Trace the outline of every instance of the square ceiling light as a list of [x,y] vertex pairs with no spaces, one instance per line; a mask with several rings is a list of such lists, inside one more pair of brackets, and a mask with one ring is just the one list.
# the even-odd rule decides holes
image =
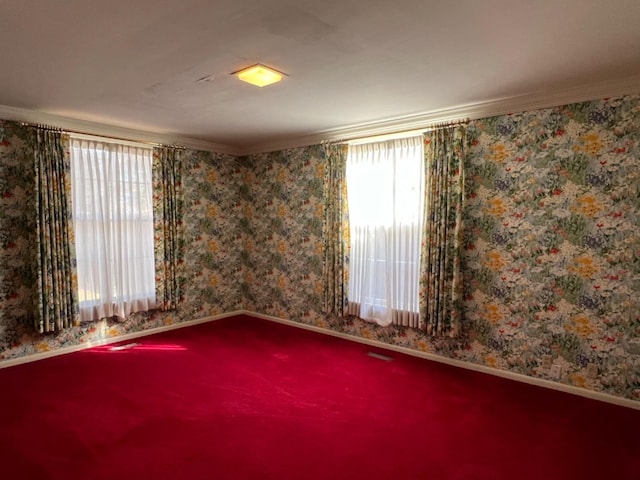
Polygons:
[[282,73],[260,64],[257,64],[233,73],[241,80],[259,87],[263,87],[280,81],[283,77]]

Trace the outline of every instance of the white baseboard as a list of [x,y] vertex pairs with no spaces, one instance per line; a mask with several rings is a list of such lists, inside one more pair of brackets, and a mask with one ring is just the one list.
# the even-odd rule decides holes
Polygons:
[[449,365],[500,377],[588,398],[634,409],[640,410],[640,402],[600,392],[593,391],[547,380],[467,362],[391,344],[339,332],[276,317],[244,310],[240,313],[247,315],[320,333],[360,343],[425,359]]
[[608,394],[588,390],[547,380],[454,359],[361,337],[281,318],[245,310],[237,310],[231,312],[163,326],[151,329],[108,338],[22,357],[8,359],[0,361],[0,368],[4,368],[80,351],[94,347],[117,343],[146,336],[205,323],[239,315],[246,315],[311,331],[347,340],[409,355],[449,365],[555,390],[633,409],[640,410],[640,402]]
[[141,331],[129,333],[124,335],[87,342],[77,345],[34,354],[0,361],[0,369],[13,366],[80,351],[91,348],[120,342],[151,335],[182,328],[188,327],[221,319],[244,314],[244,311],[235,311],[188,321],[175,323]]

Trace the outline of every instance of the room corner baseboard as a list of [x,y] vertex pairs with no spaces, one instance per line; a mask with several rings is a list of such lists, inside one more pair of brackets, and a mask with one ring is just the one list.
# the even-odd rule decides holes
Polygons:
[[0,360],[0,369],[27,363],[76,352],[99,346],[116,343],[160,333],[218,320],[229,317],[241,315],[245,312],[238,310],[217,315],[209,316],[183,322],[175,323],[154,328],[130,333],[115,337],[111,337],[99,340],[39,353],[4,360]]
[[411,349],[406,347],[398,346],[335,331],[319,327],[246,310],[243,310],[239,313],[283,324],[372,346],[386,350],[394,351],[416,357],[487,374],[563,392],[600,401],[633,409],[640,410],[640,402],[600,392],[592,391],[573,386],[525,375],[449,358],[434,354]]

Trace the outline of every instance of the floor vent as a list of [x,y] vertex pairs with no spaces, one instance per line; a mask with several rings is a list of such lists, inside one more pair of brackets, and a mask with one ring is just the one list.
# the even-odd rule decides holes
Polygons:
[[389,362],[393,360],[393,358],[389,356],[388,356],[373,352],[367,352],[368,356],[381,360],[383,360]]

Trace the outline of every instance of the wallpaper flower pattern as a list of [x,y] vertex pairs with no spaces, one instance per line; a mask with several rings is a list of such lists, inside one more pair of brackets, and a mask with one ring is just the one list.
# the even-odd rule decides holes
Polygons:
[[[640,401],[640,96],[627,96],[475,121],[468,124],[468,152],[465,162],[464,254],[462,266],[465,281],[463,330],[458,338],[432,338],[420,330],[394,326],[382,327],[357,319],[328,316],[323,313],[323,196],[325,161],[321,145],[255,155],[242,159],[202,152],[186,151],[184,179],[186,245],[184,302],[177,311],[136,316],[123,324],[98,323],[72,328],[55,335],[36,336],[23,326],[32,321],[33,272],[27,267],[33,230],[27,208],[31,191],[32,163],[21,126],[0,122],[0,356],[9,358],[240,309],[266,314],[382,342]],[[551,378],[552,364],[560,366],[560,379]]]
[[241,176],[237,160],[232,156],[187,150],[183,154],[184,169],[183,173],[185,216],[184,300],[176,311],[136,314],[124,322],[104,320],[69,328],[57,334],[38,335],[34,332],[33,323],[35,308],[35,271],[32,266],[35,225],[34,209],[32,199],[33,185],[33,151],[28,139],[30,134],[27,128],[11,122],[0,122],[0,360],[13,358],[99,340],[241,309],[239,245],[240,209],[238,201]]
[[578,104],[540,111],[492,118],[475,122],[467,175],[468,180],[466,220],[466,294],[465,309],[470,335],[469,350],[460,353],[462,359],[530,375],[550,378],[550,364],[560,365],[560,382],[640,400],[640,97],[634,96]]
[[[247,215],[243,250],[245,309],[431,353],[640,401],[640,96],[636,96],[590,102],[471,122],[468,128],[469,147],[465,162],[466,175],[464,220],[465,228],[463,270],[465,279],[464,308],[465,325],[459,339],[434,339],[419,330],[394,326],[382,327],[357,319],[328,317],[322,313],[322,245],[321,234],[323,157],[319,146],[255,155],[245,161],[243,206]],[[551,377],[553,363],[560,367],[560,378]]]
[[36,316],[36,293],[35,289],[37,274],[33,259],[37,258],[36,245],[36,227],[35,176],[31,132],[12,123],[0,122],[0,354],[12,345],[19,345],[23,330],[33,327]]
[[321,145],[251,156],[243,161],[243,185],[241,201],[244,213],[242,262],[244,275],[243,288],[245,309],[278,317],[311,323],[323,312],[324,292],[323,269],[324,248],[322,239],[324,211],[323,206],[324,172],[324,156]]

